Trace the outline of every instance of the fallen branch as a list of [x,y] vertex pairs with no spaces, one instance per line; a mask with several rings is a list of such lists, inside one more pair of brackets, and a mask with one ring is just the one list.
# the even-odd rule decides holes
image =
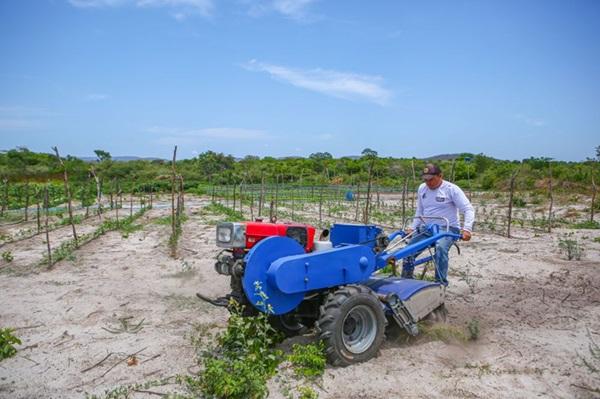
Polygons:
[[95,364],[81,371],[81,373],[84,373],[100,365],[105,361],[112,355],[115,353],[111,352],[110,352],[101,360]]
[[158,354],[154,356],[141,362],[141,364],[142,364],[155,359],[161,356],[161,354]]
[[134,356],[140,353],[146,349],[148,348],[146,347],[144,347],[144,348],[119,360],[119,361],[114,364],[100,376],[103,377],[107,374],[118,365],[123,362],[127,361],[130,357]]
[[588,392],[600,393],[600,388],[593,388],[588,386],[575,384],[572,384],[570,385],[584,390],[590,391]]
[[44,324],[39,324],[31,326],[18,327],[14,328],[14,330],[18,330],[31,329],[41,327],[46,325]]
[[145,390],[133,389],[132,391],[140,393],[144,393],[148,394],[155,395],[163,397],[167,396],[167,394],[153,391]]

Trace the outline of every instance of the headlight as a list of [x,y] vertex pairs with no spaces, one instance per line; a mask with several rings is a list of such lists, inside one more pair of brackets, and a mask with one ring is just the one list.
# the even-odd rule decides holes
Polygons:
[[229,243],[231,240],[231,234],[232,232],[230,226],[219,226],[217,229],[217,241],[221,243]]
[[217,246],[225,248],[245,248],[246,244],[246,225],[241,223],[222,222],[217,225]]

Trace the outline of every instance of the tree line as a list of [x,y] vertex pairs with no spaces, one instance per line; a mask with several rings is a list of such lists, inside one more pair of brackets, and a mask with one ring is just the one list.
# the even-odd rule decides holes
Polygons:
[[[373,185],[400,190],[406,185],[413,191],[420,183],[420,174],[428,159],[379,157],[377,151],[367,148],[360,156],[335,158],[329,152],[316,152],[305,158],[297,157],[282,158],[250,156],[239,159],[227,154],[207,151],[194,158],[176,161],[176,168],[186,191],[207,185],[266,184],[323,185]],[[20,147],[0,152],[0,197],[2,209],[28,206],[27,202],[39,194],[42,185],[49,188],[53,202],[60,203],[64,198],[61,188],[63,170],[67,171],[73,189],[72,196],[83,203],[93,203],[99,189],[105,196],[126,192],[131,193],[168,192],[172,186],[172,162],[168,160],[145,160],[117,161],[105,150],[95,150],[96,161],[87,162],[72,156],[61,157],[62,164],[54,154],[34,152]],[[521,160],[500,160],[481,154],[462,153],[435,160],[443,170],[445,179],[455,182],[465,189],[505,191],[509,189],[514,171],[519,170],[518,180],[514,182],[519,190],[545,190],[551,181],[554,191],[591,193],[598,178],[599,145],[594,157],[580,162],[559,161],[542,157],[533,157]]]

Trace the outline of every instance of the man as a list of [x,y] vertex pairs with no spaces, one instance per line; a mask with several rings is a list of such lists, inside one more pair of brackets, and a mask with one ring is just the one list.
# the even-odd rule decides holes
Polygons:
[[[418,196],[416,213],[411,227],[406,229],[407,233],[415,233],[409,245],[428,238],[421,225],[428,223],[434,223],[439,225],[441,230],[445,229],[445,222],[441,219],[429,219],[425,217],[443,217],[448,220],[451,231],[461,235],[462,240],[470,241],[474,220],[474,208],[464,193],[457,185],[443,180],[442,172],[438,165],[432,164],[427,164],[423,171],[422,176],[424,181],[418,189]],[[434,260],[436,266],[435,277],[437,282],[447,285],[448,259],[448,252],[454,241],[449,236],[436,241]],[[402,277],[413,278],[414,268],[414,256],[404,260],[403,265]],[[460,229],[459,212],[463,214],[464,226]],[[420,220],[420,216],[424,216],[424,220]]]

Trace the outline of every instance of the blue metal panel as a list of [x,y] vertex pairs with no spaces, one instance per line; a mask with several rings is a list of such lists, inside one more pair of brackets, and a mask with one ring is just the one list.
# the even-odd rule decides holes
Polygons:
[[275,287],[283,293],[292,294],[366,281],[375,270],[375,255],[369,247],[360,245],[350,245],[310,254],[297,255],[285,257],[274,261],[268,269],[268,281],[270,286]]
[[365,245],[371,248],[375,247],[375,240],[382,231],[381,228],[374,225],[354,224],[334,224],[331,229],[330,235],[330,239],[334,247],[346,244],[360,244]]
[[253,247],[245,257],[246,266],[242,284],[247,297],[254,307],[264,312],[266,310],[264,306],[261,302],[265,302],[264,298],[261,298],[257,289],[256,284],[260,285],[260,290],[267,296],[266,303],[271,305],[274,314],[278,315],[286,313],[294,309],[301,303],[304,298],[304,293],[287,294],[282,292],[276,287],[267,281],[267,272],[272,262],[278,259],[284,258],[290,255],[295,255],[304,253],[304,248],[293,239],[285,237],[274,236],[263,239]]
[[422,281],[424,280],[405,279],[398,277],[389,277],[385,278],[372,278],[365,284],[379,294],[384,295],[392,293],[396,294],[403,302],[409,299],[415,294],[420,291],[432,287],[438,287],[442,284],[436,282]]

